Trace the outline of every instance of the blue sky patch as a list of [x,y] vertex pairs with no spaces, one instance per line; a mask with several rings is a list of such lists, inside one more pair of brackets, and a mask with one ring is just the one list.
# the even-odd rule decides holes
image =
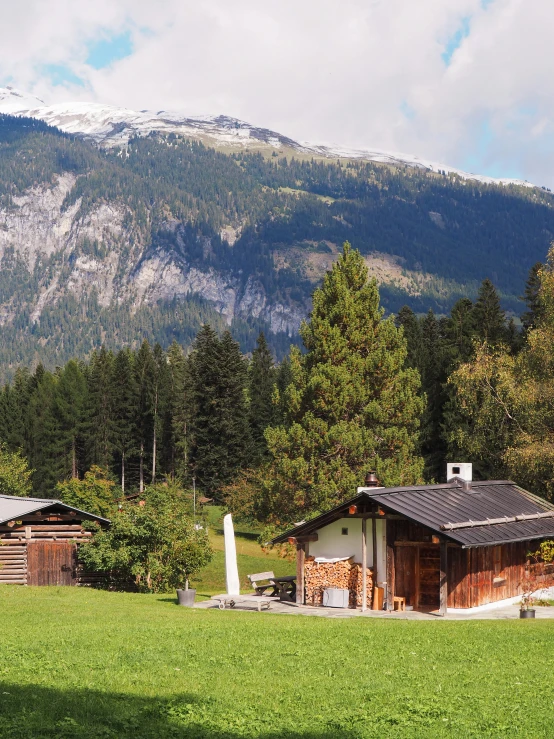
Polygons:
[[463,18],[459,27],[453,35],[449,39],[441,56],[446,66],[448,67],[456,50],[460,47],[464,39],[469,36],[470,30],[470,17]]
[[88,48],[88,55],[86,59],[87,64],[97,70],[105,68],[114,62],[122,59],[131,55],[133,51],[133,45],[130,30],[120,34],[92,42]]
[[49,64],[42,67],[42,73],[48,77],[52,86],[69,85],[73,85],[84,86],[84,81],[77,75],[66,65]]
[[406,119],[410,120],[414,119],[416,114],[413,108],[408,104],[406,100],[403,100],[400,106],[400,109]]

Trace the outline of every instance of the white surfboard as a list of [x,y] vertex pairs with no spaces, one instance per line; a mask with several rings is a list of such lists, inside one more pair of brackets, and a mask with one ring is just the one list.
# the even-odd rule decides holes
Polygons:
[[226,582],[227,594],[232,595],[240,595],[240,585],[237,562],[236,552],[236,548],[232,518],[231,514],[224,515],[224,532],[225,554]]

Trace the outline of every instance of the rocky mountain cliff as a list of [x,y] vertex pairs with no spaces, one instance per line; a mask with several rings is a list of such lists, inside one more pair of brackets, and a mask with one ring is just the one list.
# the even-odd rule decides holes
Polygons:
[[[373,275],[379,280],[384,304],[391,311],[408,302],[415,310],[446,310],[459,296],[474,294],[480,281],[488,275],[500,287],[506,307],[516,310],[528,268],[543,257],[554,234],[554,200],[549,192],[522,184],[481,182],[444,169],[437,171],[396,161],[394,165],[351,158],[337,161],[313,155],[287,138],[249,128],[248,145],[226,146],[204,132],[232,126],[228,119],[202,120],[202,136],[192,136],[189,123],[176,130],[134,127],[107,112],[101,122],[108,134],[99,139],[83,129],[83,117],[74,118],[71,134],[43,122],[52,119],[26,99],[9,102],[15,93],[3,96],[4,106],[18,116],[0,115],[0,370],[5,376],[20,362],[53,365],[74,355],[85,356],[96,345],[136,344],[146,337],[166,345],[174,338],[188,344],[203,321],[230,326],[247,351],[263,328],[278,355],[285,351],[310,307],[310,293],[336,258],[345,239],[362,251]],[[56,121],[70,131],[68,117]]]

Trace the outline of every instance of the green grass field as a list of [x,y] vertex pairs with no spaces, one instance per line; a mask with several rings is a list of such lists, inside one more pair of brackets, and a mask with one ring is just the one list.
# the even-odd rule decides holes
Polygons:
[[80,588],[31,588],[1,585],[0,589],[1,631],[0,735],[2,739],[75,737],[232,739],[243,737],[314,739],[333,738],[523,737],[551,739],[554,735],[554,690],[551,671],[554,658],[554,621],[391,621],[376,619],[336,619],[179,608],[171,597],[113,593]]

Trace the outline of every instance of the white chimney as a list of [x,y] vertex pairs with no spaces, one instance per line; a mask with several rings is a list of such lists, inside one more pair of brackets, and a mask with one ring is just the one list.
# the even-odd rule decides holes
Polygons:
[[448,482],[455,477],[457,477],[467,482],[472,482],[472,463],[447,463],[447,480]]

